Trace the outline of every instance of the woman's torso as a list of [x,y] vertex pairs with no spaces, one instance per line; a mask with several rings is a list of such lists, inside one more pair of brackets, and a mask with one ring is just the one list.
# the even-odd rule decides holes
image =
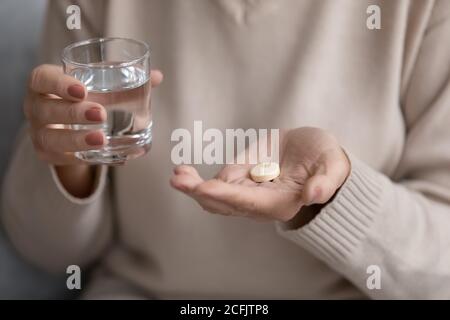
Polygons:
[[[382,30],[368,30],[366,24],[366,8],[375,1],[317,1],[313,0],[261,1],[220,0],[216,1],[141,1],[111,1],[107,15],[105,36],[121,36],[141,39],[151,43],[153,67],[161,69],[165,75],[165,82],[152,95],[154,143],[149,155],[113,170],[113,178],[119,242],[106,259],[106,266],[118,275],[160,297],[209,298],[359,298],[363,296],[353,285],[305,250],[279,236],[273,224],[207,214],[187,197],[171,189],[169,183],[172,167],[171,150],[175,143],[171,141],[171,133],[178,128],[187,128],[193,136],[193,122],[201,119],[204,128],[230,129],[239,128],[291,128],[303,126],[316,126],[330,130],[346,149],[378,170],[392,176],[401,155],[405,130],[400,104],[405,24],[408,5],[404,2],[382,2],[384,24]],[[206,177],[214,174],[219,166],[199,165],[200,170]]]

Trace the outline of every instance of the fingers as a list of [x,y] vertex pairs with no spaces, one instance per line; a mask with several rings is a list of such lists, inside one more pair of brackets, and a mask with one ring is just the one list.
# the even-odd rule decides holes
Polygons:
[[[82,100],[86,97],[87,93],[85,86],[81,82],[70,76],[65,74],[64,73],[61,67],[53,65],[49,65],[40,65],[33,70],[30,77],[29,84],[30,90],[36,93],[45,94],[54,94],[64,99],[74,101],[78,101]],[[159,70],[151,70],[151,82],[153,87],[158,86],[163,80],[163,73]]]
[[299,193],[289,190],[281,188],[271,188],[260,186],[248,186],[241,184],[230,183],[217,179],[213,179],[205,181],[199,176],[197,171],[192,166],[179,166],[174,171],[175,175],[171,179],[171,185],[175,188],[185,193],[193,198],[206,210],[213,213],[217,213],[225,215],[232,215],[271,218],[286,221],[290,219],[297,213],[301,206]]
[[57,152],[41,151],[40,149],[36,149],[37,154],[39,159],[42,161],[58,166],[77,165],[85,164],[86,163],[82,160],[74,156],[74,153],[64,152]]
[[306,181],[302,194],[302,199],[304,203],[308,205],[315,204],[323,204],[329,201],[344,182],[350,171],[350,163],[346,155],[342,150],[338,149],[324,154],[319,161],[316,172]]
[[229,207],[234,215],[257,217],[262,217],[286,221],[290,219],[297,213],[301,206],[300,197],[298,193],[282,188],[270,188],[259,186],[247,186],[239,184],[232,184],[224,182],[220,180],[213,179],[205,182],[198,186],[194,193],[202,198],[214,200]]
[[246,179],[250,179],[250,176],[249,172],[252,167],[252,165],[225,165],[219,172],[216,176],[217,179],[227,182],[242,182]]
[[99,131],[79,131],[55,128],[54,124],[62,125],[71,124],[92,124],[104,122],[106,118],[106,112],[101,104],[83,101],[87,94],[86,89],[82,83],[74,78],[64,74],[62,68],[54,65],[40,65],[32,71],[29,81],[29,90],[24,105],[24,113],[30,124],[30,135],[40,160],[56,165],[79,164],[83,162],[76,158],[73,153],[79,151],[93,150],[102,148],[107,142],[103,133]]
[[64,99],[72,101],[82,101],[87,95],[86,89],[82,83],[69,75],[64,75],[62,68],[54,65],[40,65],[32,71],[29,82],[29,87],[32,92],[43,94],[54,94]]
[[163,75],[161,71],[159,70],[152,70],[151,73],[151,83],[152,87],[156,87],[156,86],[160,85],[163,80]]
[[191,166],[182,165],[178,166],[174,169],[174,176],[170,179],[170,183],[172,187],[188,195],[194,199],[203,209],[208,211],[212,213],[219,213],[225,215],[231,215],[232,211],[229,207],[217,201],[208,197],[202,195],[202,189],[198,188],[205,182],[199,175],[196,169]]
[[[106,121],[107,116],[105,108],[100,104],[83,100],[87,97],[87,91],[83,83],[64,73],[61,67],[53,65],[40,65],[32,71],[29,80],[29,90],[24,105],[24,112],[31,125],[30,134],[36,150],[40,158],[52,164],[78,164],[83,162],[74,157],[74,152],[100,149],[108,143],[103,131],[90,131],[59,129],[52,125],[87,124],[98,124]],[[157,86],[163,81],[163,74],[158,70],[152,70],[151,75],[152,86]]]
[[73,152],[90,150],[101,149],[106,143],[106,138],[102,131],[69,130],[65,129],[60,129],[42,128],[32,131],[32,140],[38,150],[42,152],[62,153],[67,152]]
[[45,95],[31,95],[26,99],[24,107],[25,114],[27,118],[33,125],[40,126],[51,124],[85,124],[100,123],[105,121],[107,116],[106,111],[103,106],[97,103],[84,101],[80,102],[73,102],[61,99],[54,98],[50,98]]
[[196,169],[191,166],[183,165],[177,166],[174,170],[174,176],[172,176],[170,182],[171,186],[180,191],[187,193],[192,193],[195,188],[199,185],[205,181],[199,176],[199,175]]

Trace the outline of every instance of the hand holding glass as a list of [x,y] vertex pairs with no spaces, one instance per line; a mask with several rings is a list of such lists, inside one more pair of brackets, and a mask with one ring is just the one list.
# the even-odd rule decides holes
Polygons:
[[126,161],[143,155],[150,150],[152,139],[152,130],[150,64],[150,54],[148,45],[139,41],[120,38],[98,38],[72,44],[64,49],[62,57],[64,72],[80,81],[86,86],[88,93],[86,100],[99,103],[104,106],[107,112],[107,121],[101,125],[72,125],[73,129],[82,130],[100,129],[104,131],[108,142],[102,149],[76,152],[75,156],[90,163],[109,164],[120,164]]

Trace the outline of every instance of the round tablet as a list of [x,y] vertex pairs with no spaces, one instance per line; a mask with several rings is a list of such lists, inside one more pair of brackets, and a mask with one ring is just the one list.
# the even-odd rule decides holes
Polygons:
[[260,183],[270,181],[276,178],[280,175],[280,168],[278,164],[279,163],[271,162],[263,162],[253,167],[250,172],[250,175],[253,181]]

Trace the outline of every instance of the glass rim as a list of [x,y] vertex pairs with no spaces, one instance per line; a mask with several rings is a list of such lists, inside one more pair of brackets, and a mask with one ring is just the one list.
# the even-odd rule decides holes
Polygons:
[[[136,64],[140,61],[149,58],[151,50],[149,45],[146,42],[134,39],[121,37],[100,37],[96,38],[92,38],[76,42],[69,45],[64,48],[61,54],[61,59],[63,63],[73,65],[79,67],[99,68],[104,69],[120,68],[130,66]],[[144,47],[145,53],[137,58],[132,60],[119,63],[108,65],[99,65],[96,63],[83,63],[75,61],[67,57],[69,51],[77,47],[97,43],[109,42],[110,41],[119,40],[131,42]]]

